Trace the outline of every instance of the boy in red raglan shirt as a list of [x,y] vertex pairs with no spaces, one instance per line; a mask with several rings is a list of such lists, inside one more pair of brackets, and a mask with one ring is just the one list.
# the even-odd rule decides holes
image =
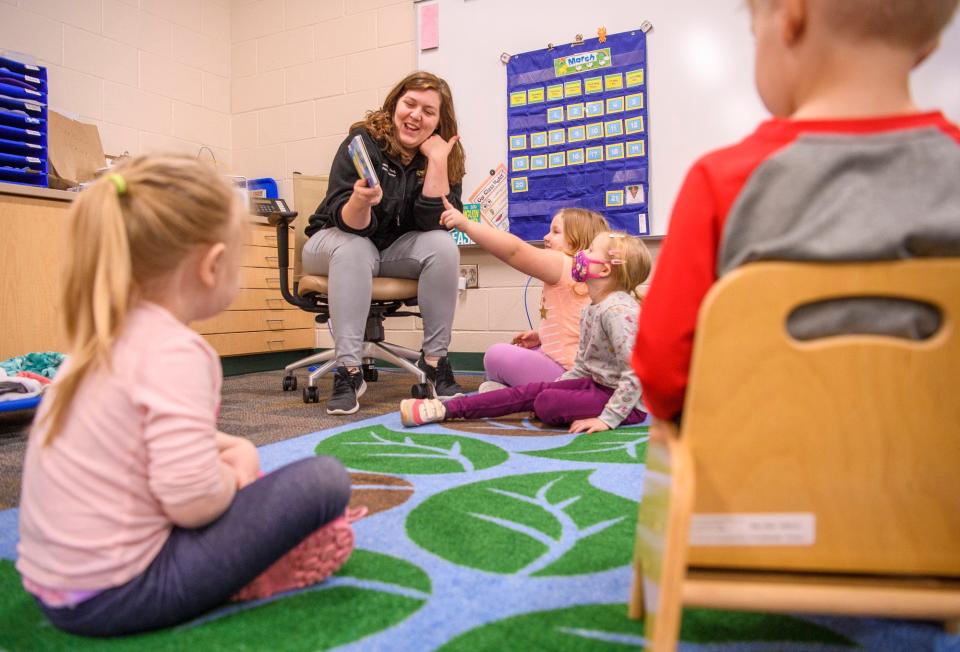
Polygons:
[[[697,314],[704,296],[716,279],[740,265],[757,260],[845,261],[960,255],[960,130],[939,112],[921,112],[910,97],[909,72],[937,48],[939,36],[957,9],[958,0],[749,0],[756,47],[756,85],[764,103],[774,116],[739,144],[704,155],[689,171],[675,204],[669,228],[643,310],[632,360],[650,412],[658,419],[679,421],[686,389]],[[937,330],[940,316],[932,308],[877,299],[859,299],[809,310],[787,325],[792,335],[801,339],[848,332],[870,332],[922,338]]]

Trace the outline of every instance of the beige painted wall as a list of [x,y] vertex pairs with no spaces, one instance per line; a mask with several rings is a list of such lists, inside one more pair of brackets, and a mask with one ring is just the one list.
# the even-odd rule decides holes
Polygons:
[[[412,0],[0,0],[0,48],[27,53],[49,69],[52,107],[98,125],[107,154],[170,149],[195,154],[202,144],[212,147],[222,168],[249,177],[271,176],[281,182],[283,196],[292,197],[292,172],[325,175],[351,123],[379,105],[391,86],[415,67],[415,14]],[[461,249],[462,263],[479,265],[479,288],[460,292],[451,351],[479,352],[528,328],[523,296],[527,278],[475,247]],[[418,349],[423,330],[413,317],[388,320],[388,339]],[[539,322],[540,282],[532,281],[525,298],[534,328]],[[317,333],[320,347],[332,344],[324,327]]]

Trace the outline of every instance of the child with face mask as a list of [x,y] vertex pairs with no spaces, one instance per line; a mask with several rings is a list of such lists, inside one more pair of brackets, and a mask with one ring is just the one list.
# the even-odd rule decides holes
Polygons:
[[639,314],[636,288],[648,277],[651,267],[651,256],[642,241],[622,233],[602,232],[595,237],[589,249],[576,254],[571,272],[575,281],[586,283],[590,299],[581,316],[579,348],[572,368],[552,382],[535,382],[476,395],[456,398],[444,403],[437,399],[409,399],[401,402],[401,422],[408,427],[453,419],[481,419],[532,410],[542,422],[552,425],[568,425],[571,433],[593,433],[642,422],[646,417],[641,398],[641,388],[629,362]]

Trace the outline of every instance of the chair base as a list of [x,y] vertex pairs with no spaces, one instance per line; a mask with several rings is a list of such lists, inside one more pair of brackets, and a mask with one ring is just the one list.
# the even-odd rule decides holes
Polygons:
[[[419,384],[427,384],[427,378],[425,373],[414,364],[420,358],[420,352],[398,345],[385,342],[376,342],[364,341],[362,351],[363,364],[372,364],[375,359],[391,363],[415,376]],[[294,362],[286,366],[285,370],[289,374],[296,370],[319,364],[317,368],[310,373],[308,380],[308,387],[316,386],[317,380],[339,364],[334,349],[325,351]]]

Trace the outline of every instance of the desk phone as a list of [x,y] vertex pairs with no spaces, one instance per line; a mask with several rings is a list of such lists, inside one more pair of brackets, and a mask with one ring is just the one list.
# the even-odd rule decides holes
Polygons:
[[275,225],[281,219],[289,221],[296,217],[297,213],[289,209],[284,199],[277,198],[253,197],[251,200],[251,213],[259,217],[266,218],[270,224]]

